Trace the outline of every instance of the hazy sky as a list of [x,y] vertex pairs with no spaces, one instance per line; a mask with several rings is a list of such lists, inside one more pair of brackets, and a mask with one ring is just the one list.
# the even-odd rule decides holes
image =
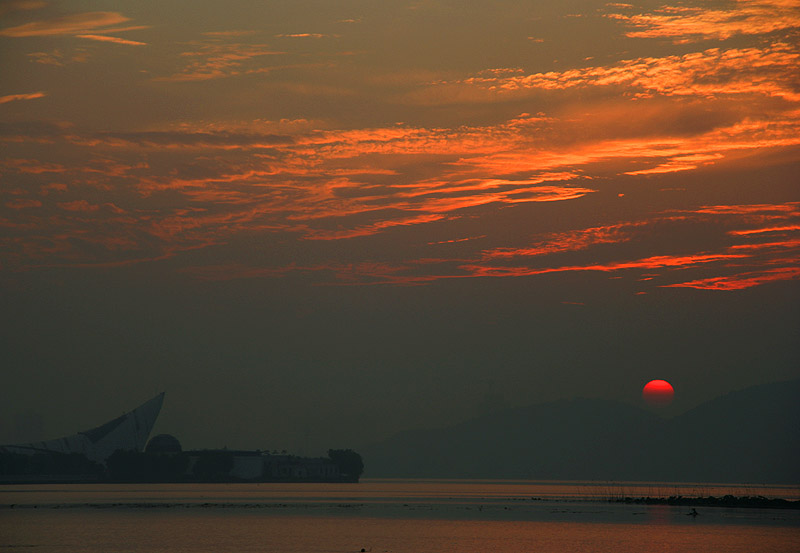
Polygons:
[[610,3],[584,0],[96,1],[0,1],[0,307],[2,311],[0,443],[40,415],[46,439],[94,426],[166,390],[164,407],[155,431],[174,433],[188,447],[283,448],[308,453],[331,447],[356,447],[406,428],[447,425],[500,406],[517,406],[577,395],[640,403],[640,387],[651,378],[668,379],[676,388],[675,413],[739,387],[799,377],[800,179],[800,5],[797,0]]

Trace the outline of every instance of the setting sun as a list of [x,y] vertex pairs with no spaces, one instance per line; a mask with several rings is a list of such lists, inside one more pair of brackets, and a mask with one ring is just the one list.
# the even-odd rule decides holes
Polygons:
[[664,380],[652,380],[644,386],[642,393],[642,397],[648,404],[657,407],[665,407],[672,403],[674,396],[674,390],[671,384]]

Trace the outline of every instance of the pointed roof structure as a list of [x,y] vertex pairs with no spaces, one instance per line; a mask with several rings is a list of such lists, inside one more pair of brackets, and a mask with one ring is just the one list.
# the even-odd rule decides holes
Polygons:
[[92,429],[68,436],[52,440],[4,446],[0,446],[2,451],[32,455],[36,453],[79,453],[96,462],[104,462],[116,449],[143,451],[163,403],[164,394],[163,392],[133,410]]

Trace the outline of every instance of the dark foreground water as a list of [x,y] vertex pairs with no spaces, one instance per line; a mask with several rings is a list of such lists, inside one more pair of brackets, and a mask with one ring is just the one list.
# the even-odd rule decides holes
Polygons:
[[358,484],[73,485],[0,486],[0,551],[65,552],[360,552],[465,552],[543,553],[570,552],[800,552],[800,510],[697,508],[699,516],[690,516],[688,507],[651,506],[608,503],[606,499],[619,496],[760,495],[797,500],[800,489],[746,486],[692,486],[684,485],[533,482],[368,480]]

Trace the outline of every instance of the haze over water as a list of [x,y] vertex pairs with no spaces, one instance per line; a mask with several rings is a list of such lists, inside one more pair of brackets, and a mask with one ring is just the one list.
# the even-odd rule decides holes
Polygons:
[[499,550],[507,553],[593,551],[792,552],[800,545],[800,512],[793,510],[698,508],[699,516],[688,516],[689,507],[650,506],[607,503],[606,498],[620,494],[752,494],[788,498],[800,498],[800,489],[788,487],[678,485],[659,483],[637,483],[367,480],[359,484],[334,484],[72,485],[7,486],[0,488],[0,548],[55,552],[189,551],[196,552],[240,551],[285,553],[378,551],[397,553],[437,552],[482,553]]
[[797,308],[800,277],[800,95],[797,90],[800,14],[796,0],[638,0],[632,3],[591,0],[296,0],[281,3],[244,0],[5,0],[0,3],[0,344],[4,372],[0,400],[0,445],[66,436],[112,417],[163,391],[168,399],[154,432],[175,434],[186,449],[224,447],[315,454],[343,446],[359,450],[405,430],[453,425],[496,410],[584,396],[638,405],[643,384],[661,378],[675,386],[675,400],[665,413],[675,416],[729,392],[798,377]]
[[[336,0],[253,1],[249,0],[0,0],[0,445],[68,436],[108,420],[163,391],[167,400],[152,434],[174,434],[186,450],[221,447],[315,455],[336,447],[361,451],[371,475],[464,475],[640,479],[797,482],[800,406],[781,383],[797,379],[800,288],[800,98],[800,6],[797,0]],[[608,504],[607,496],[676,494],[670,485],[435,481],[368,481],[356,486],[244,485],[49,486],[0,488],[0,549],[68,553],[130,551],[374,552],[799,551],[797,511],[698,508],[697,518],[676,507]],[[642,386],[655,378],[675,385],[674,402],[655,414],[638,411]],[[700,486],[686,494],[795,495],[796,489]],[[774,384],[761,403],[731,392]],[[610,402],[613,419],[574,406]],[[537,409],[546,404],[566,405],[555,418]]]

